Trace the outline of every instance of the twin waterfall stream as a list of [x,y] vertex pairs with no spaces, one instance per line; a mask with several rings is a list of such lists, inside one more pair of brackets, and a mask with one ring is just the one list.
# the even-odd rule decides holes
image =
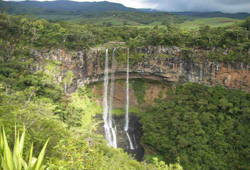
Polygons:
[[112,63],[111,84],[109,102],[108,99],[108,88],[109,82],[108,63],[108,48],[106,51],[105,61],[104,80],[104,86],[103,105],[103,115],[104,125],[105,137],[109,146],[111,146],[115,148],[117,148],[116,131],[116,127],[114,121],[113,123],[112,114],[112,109],[114,90],[114,76],[115,72],[114,68],[115,56],[115,49],[113,52]]
[[125,131],[129,141],[130,147],[130,149],[134,150],[132,149],[134,149],[130,136],[128,132],[129,126],[129,50],[128,48],[127,63],[127,69],[126,84],[126,109],[125,122],[124,131]]
[[[105,62],[104,79],[104,83],[103,104],[103,110],[104,130],[105,136],[108,145],[114,148],[118,148],[117,139],[117,127],[112,115],[113,103],[114,91],[115,85],[114,80],[115,82],[115,49],[113,50],[112,57],[111,77],[110,78],[110,90],[109,87],[109,58],[108,49],[106,49]],[[127,63],[127,67],[126,88],[126,108],[125,119],[124,132],[125,132],[129,142],[129,146],[130,150],[134,150],[135,149],[129,133],[129,128],[130,130],[129,123],[129,50],[128,48]]]

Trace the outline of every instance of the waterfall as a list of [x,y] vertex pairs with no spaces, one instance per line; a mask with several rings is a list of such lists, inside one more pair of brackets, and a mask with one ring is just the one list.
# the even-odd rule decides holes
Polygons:
[[115,62],[115,57],[114,53],[115,49],[113,52],[112,61],[112,67],[111,82],[111,86],[109,100],[108,102],[108,88],[109,82],[108,63],[108,49],[106,49],[105,61],[104,80],[104,85],[103,104],[103,115],[104,125],[105,137],[109,146],[111,146],[115,148],[117,148],[116,133],[116,128],[115,123],[112,118],[112,108],[114,89],[114,74],[115,70],[114,66]]
[[[113,50],[112,61],[112,68],[111,77],[110,92],[108,88],[109,86],[109,65],[108,61],[109,57],[108,53],[108,49],[106,49],[105,62],[104,79],[104,83],[103,104],[103,115],[104,125],[105,137],[109,146],[116,148],[117,148],[117,144],[116,129],[115,121],[112,119],[113,99],[114,94],[115,68],[115,49]],[[124,130],[127,136],[129,142],[129,146],[131,150],[134,150],[133,142],[132,141],[128,131],[129,129],[129,50],[128,48],[127,63],[127,68],[126,89],[126,106],[125,121]],[[108,93],[109,91],[109,95],[108,97]]]
[[107,141],[108,145],[112,144],[111,143],[111,136],[108,120],[109,119],[108,116],[108,86],[109,82],[108,67],[108,49],[106,49],[105,62],[104,79],[104,86],[103,103],[103,115],[104,125],[105,137]]
[[130,146],[130,150],[131,149],[133,150],[134,148],[130,137],[128,132],[129,126],[129,50],[128,48],[127,61],[127,71],[126,86],[126,107],[125,122],[124,131],[125,131],[129,141]]
[[127,71],[126,86],[126,109],[125,120],[125,124],[124,129],[127,133],[129,126],[129,50],[128,48],[127,61]]
[[135,146],[135,148],[138,148],[136,141],[135,135],[133,133],[133,138]]
[[128,132],[126,130],[126,134],[127,136],[129,141],[130,149],[132,149],[133,151],[134,148],[130,137]]
[[113,50],[112,59],[112,64],[111,81],[110,91],[109,102],[109,114],[108,112],[109,120],[109,126],[111,130],[112,134],[112,142],[111,146],[114,146],[112,147],[117,148],[116,131],[115,121],[113,121],[112,116],[113,103],[114,89],[115,73],[115,51],[116,49]]

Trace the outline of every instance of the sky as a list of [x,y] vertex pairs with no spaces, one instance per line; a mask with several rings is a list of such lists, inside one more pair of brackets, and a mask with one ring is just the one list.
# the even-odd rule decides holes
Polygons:
[[[195,11],[200,12],[215,11],[230,12],[234,13],[235,12],[250,12],[250,0],[109,0],[107,1],[121,3],[125,5],[125,6],[137,8],[150,8],[162,10],[167,11]],[[76,0],[79,1],[90,1],[88,0]],[[97,1],[104,1],[102,0],[94,0]]]
[[[237,12],[249,12],[250,14],[250,0],[105,0],[108,1],[113,2],[120,3],[128,7],[139,8],[149,8],[156,9],[164,11],[176,12],[189,11],[202,12],[206,12],[217,11],[234,13]],[[73,0],[76,1],[82,1],[80,2],[89,1],[105,1],[103,0]]]

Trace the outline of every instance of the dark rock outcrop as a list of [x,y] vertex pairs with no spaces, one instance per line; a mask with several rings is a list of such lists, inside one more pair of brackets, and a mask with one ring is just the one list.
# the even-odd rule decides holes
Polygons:
[[[141,125],[139,121],[140,121],[139,117],[138,117],[132,113],[130,113],[129,129],[128,132],[130,136],[133,148],[132,150],[130,147],[130,146],[128,138],[125,131],[124,130],[125,119],[124,115],[121,116],[113,115],[113,121],[115,124],[116,129],[117,145],[119,148],[123,148],[124,150],[125,151],[130,154],[139,161],[142,161],[143,159],[144,153],[144,149],[142,145],[141,144],[141,139],[143,134]],[[104,134],[103,123],[99,126],[98,133],[105,135]],[[101,120],[102,118],[98,116],[96,118],[97,120]]]

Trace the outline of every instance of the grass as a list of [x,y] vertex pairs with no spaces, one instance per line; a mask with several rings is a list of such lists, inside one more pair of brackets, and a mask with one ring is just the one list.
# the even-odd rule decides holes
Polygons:
[[78,19],[82,18],[81,17],[80,15],[71,15],[73,16],[67,15],[51,15],[47,14],[49,15],[38,15],[34,16],[38,19],[42,19],[51,20],[60,21],[58,20],[68,21],[73,20],[77,18]]
[[[222,17],[218,17],[214,18],[201,18],[195,19],[191,21],[185,21],[185,22],[180,24],[176,24],[176,26],[182,29],[197,29],[201,26],[203,25],[207,25],[213,27],[222,27],[231,25],[242,21],[240,20],[234,19]],[[138,24],[135,25],[131,24],[130,25],[130,26],[134,26],[140,28],[153,28],[156,26],[158,26],[160,28],[166,28],[166,26],[161,24],[163,23],[160,21],[156,21],[148,25]]]
[[152,23],[148,25],[153,26],[158,26],[162,25],[162,22],[160,21],[154,21],[156,22],[152,22]]
[[81,23],[84,24],[89,23],[101,26],[105,24],[110,23],[111,23],[113,27],[114,26],[131,25],[140,25],[139,23],[132,21],[124,19],[117,18],[111,17],[104,17],[100,18],[81,18],[71,19],[67,21],[74,23],[79,23],[77,24]]
[[157,26],[159,27],[157,28],[166,28],[166,26],[162,25],[139,25],[135,27],[140,28],[150,28],[151,29]]
[[207,25],[213,27],[219,27],[228,26],[234,24],[238,22],[240,22],[240,20],[232,19],[230,18],[219,17],[215,18],[202,18],[196,19],[192,21],[187,21],[181,24],[176,25],[178,26],[182,29],[196,29],[200,27],[202,25]]
[[[129,109],[129,113],[132,114],[139,116],[141,116],[143,112],[142,111],[140,107],[138,106],[131,106]],[[125,107],[123,108],[113,108],[113,115],[120,116],[125,115],[126,112]]]
[[94,24],[100,26],[104,25],[106,23],[111,23],[113,27],[114,26],[121,26],[125,24],[128,25],[132,25],[134,26],[139,25],[141,24],[130,20],[123,19],[111,17],[92,18],[86,18],[80,15],[36,15],[36,18],[41,19],[46,19],[52,21],[57,21],[61,20],[73,23],[80,24],[89,24],[87,23]]

